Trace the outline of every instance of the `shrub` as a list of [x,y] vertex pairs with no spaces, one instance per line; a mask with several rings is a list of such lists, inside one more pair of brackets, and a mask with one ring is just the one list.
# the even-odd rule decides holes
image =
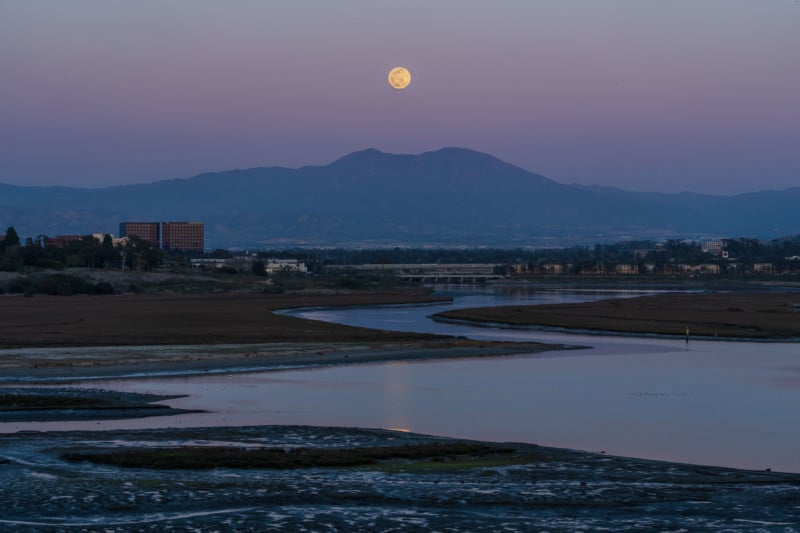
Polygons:
[[36,292],[53,295],[66,296],[76,294],[95,294],[95,286],[90,282],[78,277],[64,274],[53,274],[34,279],[34,283]]
[[8,284],[6,288],[8,292],[14,294],[26,293],[30,291],[33,291],[34,287],[33,282],[28,278],[16,278],[11,280]]
[[338,281],[337,285],[343,288],[354,290],[363,289],[365,285],[362,281],[357,279],[351,278],[343,278]]
[[[60,296],[69,296],[75,294],[71,283],[67,282],[58,282],[55,286],[55,290],[54,294]],[[53,294],[52,292],[48,292],[49,294]]]
[[283,287],[275,286],[273,286],[263,287],[262,292],[264,294],[279,294],[283,293],[285,289]]
[[95,293],[99,295],[106,295],[114,293],[114,288],[110,283],[106,282],[98,282],[95,287]]

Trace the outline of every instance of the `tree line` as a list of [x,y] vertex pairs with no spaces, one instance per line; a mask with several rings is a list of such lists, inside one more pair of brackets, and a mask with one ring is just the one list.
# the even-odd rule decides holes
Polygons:
[[794,265],[800,268],[800,262],[792,257],[800,257],[800,235],[791,237],[766,241],[750,238],[722,239],[723,248],[728,256],[703,251],[702,243],[675,239],[658,242],[647,240],[626,241],[617,243],[529,250],[525,249],[483,248],[450,249],[444,248],[411,248],[347,249],[343,248],[321,249],[308,249],[304,248],[258,251],[259,258],[295,258],[305,260],[310,270],[316,272],[323,271],[326,265],[388,264],[479,263],[506,265],[509,271],[512,265],[525,265],[530,271],[549,263],[569,265],[574,274],[591,267],[606,268],[621,264],[640,265],[640,273],[645,271],[645,264],[652,264],[656,271],[668,270],[671,266],[681,264],[716,264],[723,267],[734,261],[746,265],[758,263],[772,263],[780,270]]
[[42,234],[35,238],[29,237],[22,243],[14,227],[7,227],[5,236],[0,242],[0,271],[18,271],[28,267],[39,269],[65,269],[71,267],[104,268],[127,268],[137,270],[151,270],[157,268],[163,260],[163,254],[159,247],[136,237],[128,237],[126,244],[114,244],[109,234],[104,235],[101,241],[91,236],[57,243]]
[[[365,264],[489,263],[504,266],[509,273],[514,265],[524,265],[529,272],[549,263],[567,265],[571,274],[594,268],[607,270],[618,264],[638,265],[640,272],[651,271],[644,266],[650,263],[656,272],[668,271],[674,265],[718,264],[723,274],[733,261],[745,265],[772,263],[778,271],[799,271],[800,235],[766,241],[751,238],[721,239],[727,256],[705,252],[699,242],[673,239],[660,242],[642,240],[561,248],[536,249],[474,248],[385,248],[363,249],[332,248],[263,250],[256,253],[257,261],[251,265],[253,273],[263,275],[264,260],[268,258],[289,258],[304,261],[311,273],[322,273],[328,265]],[[91,236],[57,243],[43,235],[25,239],[24,244],[13,227],[9,227],[0,243],[0,270],[17,271],[29,267],[39,269],[63,269],[71,267],[104,268],[125,268],[143,271],[155,269],[166,262],[179,267],[188,264],[188,257],[202,254],[187,254],[165,257],[164,252],[156,245],[135,237],[129,237],[126,244],[115,244],[109,234],[99,240]],[[225,249],[218,249],[201,256],[216,258],[230,258],[234,255]]]

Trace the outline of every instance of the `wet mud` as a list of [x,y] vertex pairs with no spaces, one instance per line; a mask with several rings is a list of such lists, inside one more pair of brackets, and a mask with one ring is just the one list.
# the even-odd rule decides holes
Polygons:
[[135,418],[193,413],[202,411],[178,409],[155,403],[180,397],[112,391],[99,389],[0,387],[0,423],[87,420],[101,420]]
[[351,449],[455,442],[451,440],[393,431],[292,426],[264,426],[244,428],[175,429],[110,432],[29,433],[0,436],[0,528],[21,531],[97,530],[130,531],[236,530],[241,531],[404,531],[427,530],[452,531],[610,530],[621,531],[663,530],[796,531],[800,526],[800,475],[726,469],[631,459],[522,444],[504,444],[514,452],[488,456],[386,460],[369,465],[324,468],[258,469],[245,468],[175,469],[128,468],[62,460],[64,448],[150,448],[192,446],[295,449],[302,447]]

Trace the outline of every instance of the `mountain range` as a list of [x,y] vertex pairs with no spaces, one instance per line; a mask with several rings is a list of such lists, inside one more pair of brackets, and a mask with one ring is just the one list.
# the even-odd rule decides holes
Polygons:
[[204,221],[207,247],[263,248],[300,245],[329,246],[384,246],[407,245],[470,246],[558,246],[635,238],[742,236],[771,238],[800,233],[800,188],[731,195],[644,193],[605,187],[562,184],[480,152],[459,148],[446,148],[417,155],[390,154],[373,149],[354,152],[324,166],[254,168],[202,174],[189,178],[101,188],[34,187],[0,184],[0,228],[14,225],[21,236],[100,233],[116,233],[120,221]]

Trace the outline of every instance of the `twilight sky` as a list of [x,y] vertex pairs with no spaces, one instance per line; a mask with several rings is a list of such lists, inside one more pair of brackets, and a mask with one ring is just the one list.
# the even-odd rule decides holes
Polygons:
[[[191,176],[200,172],[259,166],[325,164],[349,152],[371,147],[394,153],[417,153],[454,145],[479,150],[564,183],[602,184],[637,190],[729,193],[800,186],[800,0],[507,0],[503,2],[460,0],[214,1],[192,0],[0,0],[0,182],[33,185],[103,186]],[[414,81],[402,92],[388,87],[386,75],[395,64],[409,67]]]

